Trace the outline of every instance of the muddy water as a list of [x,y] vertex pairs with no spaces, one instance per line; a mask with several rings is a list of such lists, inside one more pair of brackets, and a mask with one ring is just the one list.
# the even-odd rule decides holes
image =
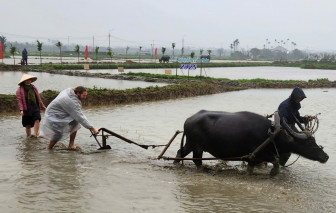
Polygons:
[[[191,162],[185,162],[185,166],[176,167],[169,161],[155,160],[163,148],[145,150],[110,137],[108,141],[113,150],[98,152],[96,143],[85,128],[79,130],[76,143],[82,147],[82,152],[64,150],[68,141],[60,142],[53,152],[46,150],[47,142],[41,139],[26,139],[18,114],[0,115],[1,146],[0,151],[0,207],[3,212],[153,212],[296,212],[336,212],[336,167],[335,125],[336,89],[305,89],[307,97],[302,103],[301,114],[321,113],[319,129],[315,135],[318,143],[324,146],[330,158],[326,165],[301,158],[291,167],[281,169],[280,174],[272,179],[268,176],[271,166],[256,169],[256,175],[248,176],[239,162],[229,162],[227,166],[218,161],[204,162],[211,170],[206,172],[197,170]],[[177,129],[181,131],[185,119],[201,109],[233,111],[247,110],[263,114],[272,113],[283,99],[287,98],[291,90],[283,89],[262,89],[233,92],[185,99],[129,105],[93,108],[84,109],[86,115],[95,126],[108,128],[139,143],[150,144],[166,144]],[[174,156],[179,147],[180,136],[175,141],[167,151],[166,156]],[[294,155],[288,161],[293,162],[298,156]]]
[[[334,70],[307,69],[304,69],[293,67],[221,67],[217,68],[203,68],[201,76],[205,76],[217,78],[226,78],[234,80],[237,79],[253,79],[258,78],[280,80],[304,80],[304,81],[320,79],[327,78],[332,81],[336,81],[336,71]],[[139,72],[157,74],[165,74],[165,70],[172,70],[172,75],[176,75],[176,69],[172,68],[167,68],[165,69],[125,69],[125,73],[132,72],[137,73]],[[118,74],[118,72],[115,68],[110,70],[89,70],[89,72],[96,73],[103,73]],[[190,70],[189,73],[190,76],[200,76],[201,71],[199,67],[195,70]],[[181,75],[188,76],[188,70],[177,69],[177,75]],[[80,70],[84,72],[86,70]]]
[[[95,86],[99,88],[118,89],[127,89],[139,87],[143,88],[151,86],[163,86],[168,85],[163,83],[156,83],[137,81],[118,80],[97,78],[82,77],[76,76],[58,75],[46,73],[32,72],[28,72],[26,73],[37,77],[39,79],[33,83],[39,89],[39,93],[45,90],[53,90],[60,91],[66,88],[77,86],[81,85],[89,88],[93,88]],[[19,82],[24,72],[0,72],[0,78],[2,83],[0,85],[0,94],[15,94]]]

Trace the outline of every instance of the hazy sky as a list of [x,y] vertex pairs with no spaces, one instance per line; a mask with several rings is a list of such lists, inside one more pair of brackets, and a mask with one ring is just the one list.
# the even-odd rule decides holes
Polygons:
[[108,34],[111,33],[111,46],[131,46],[149,48],[153,41],[155,46],[171,48],[171,43],[176,42],[176,48],[180,49],[184,37],[184,46],[195,48],[220,48],[229,49],[230,44],[237,38],[240,42],[239,48],[249,49],[254,47],[263,48],[267,38],[274,46],[275,40],[290,41],[284,46],[290,49],[289,43],[295,42],[298,49],[307,50],[336,50],[336,0],[214,0],[121,0],[117,1],[109,0],[0,0],[0,35],[5,35],[9,41],[34,41],[38,39],[45,42],[49,39],[59,40],[64,44],[73,43],[92,46],[94,37],[94,46],[108,46]]

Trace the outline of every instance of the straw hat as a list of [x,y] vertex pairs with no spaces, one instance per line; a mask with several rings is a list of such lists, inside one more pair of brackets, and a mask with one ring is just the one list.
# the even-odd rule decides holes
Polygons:
[[19,85],[25,81],[29,79],[33,80],[31,81],[33,82],[37,80],[37,77],[31,75],[25,74],[23,74],[23,75],[18,85]]

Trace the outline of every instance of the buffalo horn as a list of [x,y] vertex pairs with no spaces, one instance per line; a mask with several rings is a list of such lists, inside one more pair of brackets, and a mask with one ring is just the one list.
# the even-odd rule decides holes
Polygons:
[[294,138],[302,140],[306,140],[308,138],[307,134],[300,132],[301,133],[296,132],[287,124],[285,120],[283,120],[283,125],[284,127]]

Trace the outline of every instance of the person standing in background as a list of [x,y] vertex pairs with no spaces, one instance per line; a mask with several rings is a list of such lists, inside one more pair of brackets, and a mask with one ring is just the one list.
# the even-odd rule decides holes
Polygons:
[[22,65],[28,65],[28,61],[27,63],[28,57],[28,53],[25,47],[24,50],[22,52],[22,57],[24,64]]

